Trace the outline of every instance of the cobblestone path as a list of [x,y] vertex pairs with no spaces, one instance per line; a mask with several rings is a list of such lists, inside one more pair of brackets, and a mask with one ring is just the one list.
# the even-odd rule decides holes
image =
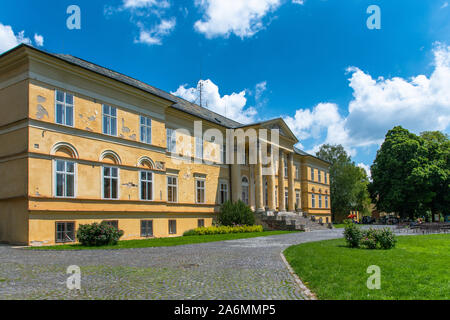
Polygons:
[[[0,246],[0,299],[195,299],[219,300],[226,299],[250,299],[254,300],[287,299],[303,299],[302,295],[292,276],[281,259],[280,253],[290,245],[313,241],[338,238],[342,236],[342,230],[326,230],[306,233],[298,233],[257,238],[171,247],[113,250],[77,251],[36,251],[17,249],[7,246]],[[69,265],[78,265],[81,269],[81,290],[69,291],[66,286],[67,277],[66,270]]]

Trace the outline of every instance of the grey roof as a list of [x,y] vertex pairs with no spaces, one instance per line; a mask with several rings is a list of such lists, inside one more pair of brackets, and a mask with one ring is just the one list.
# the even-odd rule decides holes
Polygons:
[[239,123],[227,118],[208,109],[199,106],[195,104],[154,87],[135,79],[125,75],[98,65],[73,56],[64,54],[50,54],[56,57],[78,66],[108,77],[158,96],[174,103],[172,107],[179,110],[218,124],[229,128],[233,128],[242,125]]
[[320,160],[326,163],[331,164],[330,162],[325,160],[318,157],[305,152],[295,147],[294,146],[294,151],[295,153],[303,156],[307,156],[312,157],[316,159]]
[[[66,54],[53,54],[26,44],[21,44],[16,47],[0,55],[0,58],[22,47],[27,47],[40,52],[44,54],[52,56],[69,63],[91,71],[134,87],[162,98],[167,100],[173,103],[172,107],[176,109],[228,128],[236,128],[246,126],[238,122],[223,116],[208,109],[195,104],[157,88],[135,79],[120,73],[85,60]],[[300,155],[315,157],[307,153],[296,148],[294,148],[295,152]]]

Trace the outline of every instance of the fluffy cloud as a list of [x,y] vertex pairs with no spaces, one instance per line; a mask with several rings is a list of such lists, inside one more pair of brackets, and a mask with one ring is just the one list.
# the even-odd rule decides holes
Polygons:
[[264,18],[267,14],[276,10],[281,5],[281,0],[230,0],[226,1],[220,0],[196,0],[195,4],[204,11],[204,15],[202,19],[197,21],[194,26],[196,30],[210,38],[221,36],[227,37],[232,33],[241,38],[251,37],[264,27]]
[[[356,67],[352,67],[347,70],[351,74],[349,85],[353,90],[353,99],[349,104],[347,117],[342,117],[336,104],[320,103],[311,110],[307,109],[301,109],[297,111],[294,117],[285,117],[287,122],[300,139],[314,139],[314,141],[323,143],[342,144],[353,156],[356,152],[356,148],[381,144],[387,131],[397,125],[401,125],[410,130],[417,133],[428,130],[448,130],[450,122],[450,47],[437,43],[434,48],[434,70],[430,76],[420,75],[407,79],[396,77],[389,79],[380,78],[376,79]],[[311,151],[316,151],[320,145],[316,145]]]
[[34,36],[34,40],[37,46],[41,46],[40,47],[44,45],[44,37],[41,35],[35,34]]
[[250,123],[254,121],[256,114],[256,110],[253,108],[245,108],[247,101],[246,94],[246,90],[228,95],[221,96],[219,90],[218,86],[208,79],[209,80],[200,80],[196,88],[189,88],[185,85],[180,86],[173,94],[191,102],[198,104],[200,104],[200,86],[202,89],[202,106],[236,121],[243,123]]
[[169,10],[172,4],[167,0],[123,0],[121,6],[117,7],[109,6],[105,6],[104,13],[106,16],[110,16],[116,13],[122,13],[124,12],[130,15],[131,22],[136,25],[139,30],[139,36],[133,41],[136,43],[140,43],[150,45],[161,45],[164,38],[171,34],[176,25],[176,18],[173,16],[169,16]]
[[127,9],[141,8],[150,7],[155,7],[166,8],[170,7],[170,3],[168,1],[164,0],[124,0],[123,3],[123,7]]
[[305,0],[292,0],[292,3],[302,5],[304,4]]
[[357,166],[365,170],[367,175],[369,178],[370,180],[371,178],[371,171],[370,166],[367,165],[363,163],[359,163],[358,165],[357,163]]
[[137,43],[144,43],[150,45],[162,45],[162,38],[167,35],[171,33],[175,27],[177,19],[173,18],[169,20],[161,20],[160,23],[149,30],[145,29],[145,26],[141,23],[137,23],[140,29],[140,33],[139,38],[134,41]]
[[[15,34],[11,26],[0,24],[0,53],[2,53],[9,50],[22,43],[25,43],[31,45],[33,40],[25,36],[25,31],[21,31]],[[42,46],[44,42],[43,36],[35,34],[34,39],[37,46]]]

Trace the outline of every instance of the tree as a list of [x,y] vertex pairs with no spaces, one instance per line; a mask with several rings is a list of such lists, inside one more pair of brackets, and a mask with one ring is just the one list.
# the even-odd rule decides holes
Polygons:
[[370,199],[367,187],[369,180],[364,169],[357,166],[352,162],[350,157],[345,150],[342,145],[327,145],[322,146],[316,154],[316,156],[331,163],[330,170],[330,183],[331,205],[331,209],[334,221],[340,222],[348,216],[349,212],[354,210],[359,211],[364,215],[369,214]]
[[369,189],[373,200],[378,210],[397,213],[403,218],[415,218],[421,216],[428,216],[432,213],[438,213],[445,212],[449,206],[449,183],[450,169],[449,156],[450,152],[448,136],[438,132],[425,132],[418,136],[401,127],[395,127],[387,133],[384,141],[371,168],[373,181]]

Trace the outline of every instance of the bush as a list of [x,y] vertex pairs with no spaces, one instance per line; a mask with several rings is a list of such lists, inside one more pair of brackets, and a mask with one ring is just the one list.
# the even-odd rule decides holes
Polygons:
[[394,234],[390,228],[379,229],[375,229],[371,228],[367,230],[363,231],[356,225],[347,221],[344,233],[345,239],[349,247],[355,248],[360,246],[369,249],[391,249],[395,247],[397,240]]
[[114,227],[109,225],[105,222],[99,224],[95,223],[88,225],[80,225],[77,234],[77,238],[81,245],[86,246],[96,246],[113,245],[117,244],[118,240],[122,237],[124,233],[122,230],[118,230]]
[[225,234],[236,233],[243,233],[264,232],[262,225],[256,225],[250,226],[244,225],[242,226],[218,226],[206,227],[202,227],[187,231],[184,234],[184,236],[205,235]]
[[369,249],[376,249],[377,247],[377,230],[373,229],[369,229],[367,230],[362,232],[362,237],[360,241],[360,245],[365,247]]
[[384,228],[382,229],[377,231],[376,236],[376,240],[379,244],[382,249],[389,249],[394,248],[397,242],[395,235],[390,228]]
[[345,223],[344,237],[349,247],[355,248],[359,247],[362,236],[362,233],[359,227],[350,220],[346,220]]
[[218,219],[219,224],[224,226],[245,225],[250,226],[255,223],[255,218],[253,213],[250,207],[246,205],[243,201],[240,200],[234,203],[230,201],[225,202],[221,207]]

